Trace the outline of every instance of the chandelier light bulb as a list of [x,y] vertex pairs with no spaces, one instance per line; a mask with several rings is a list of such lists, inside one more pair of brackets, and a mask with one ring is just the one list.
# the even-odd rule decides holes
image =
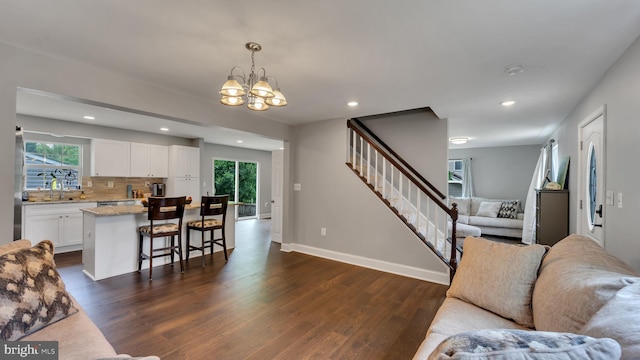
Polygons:
[[[288,105],[286,99],[280,91],[275,77],[271,76],[267,76],[264,68],[260,68],[256,75],[255,68],[254,55],[262,49],[261,45],[254,42],[250,42],[244,45],[251,53],[251,72],[246,76],[244,70],[238,66],[233,67],[229,76],[219,92],[221,96],[220,102],[224,105],[233,106],[241,105],[245,103],[245,96],[250,110],[261,111],[267,110],[269,106],[280,107]],[[258,74],[262,75],[259,78]]]

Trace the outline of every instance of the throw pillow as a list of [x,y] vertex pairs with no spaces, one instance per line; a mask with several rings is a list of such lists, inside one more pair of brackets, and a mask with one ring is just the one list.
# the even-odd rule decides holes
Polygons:
[[17,240],[0,246],[0,255],[3,255],[12,251],[13,251],[25,248],[29,248],[31,247],[31,243],[30,241],[25,239],[20,239],[22,240]]
[[499,210],[498,215],[497,217],[502,218],[516,219],[518,210],[519,208],[519,200],[516,200],[512,201],[503,201]]
[[430,355],[428,359],[490,359],[494,360],[527,359],[543,360],[550,359],[619,359],[621,353],[619,344],[611,339],[597,339],[586,336],[569,333],[560,333],[517,330],[507,330],[497,329],[462,333],[454,335],[444,340]]
[[525,246],[521,246],[491,241],[481,238],[468,237],[464,240],[463,255],[450,287],[447,292],[447,296],[461,299],[530,328],[534,327],[531,305],[532,294],[541,260],[546,251],[544,246],[537,244]]
[[498,216],[498,213],[502,205],[502,202],[482,202],[476,214],[476,216],[488,217],[495,218]]
[[46,326],[70,315],[78,311],[74,306],[59,274],[55,268],[55,263],[53,257],[53,243],[48,240],[44,240],[33,247],[21,249],[0,256],[0,311],[0,340],[9,341],[17,340]]

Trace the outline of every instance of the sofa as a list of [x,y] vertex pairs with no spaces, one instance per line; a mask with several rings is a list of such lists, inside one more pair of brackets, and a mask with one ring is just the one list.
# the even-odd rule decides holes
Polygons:
[[112,346],[78,303],[66,290],[65,285],[56,269],[53,256],[54,248],[52,241],[44,240],[32,247],[31,241],[22,239],[0,246],[0,341],[32,341],[40,343],[44,341],[57,341],[57,353],[60,359],[71,360],[106,359],[132,359],[159,360],[156,356],[137,358],[127,355],[118,355]]
[[467,237],[464,243],[464,254],[444,301],[431,323],[424,340],[415,355],[414,360],[437,359],[640,359],[640,275],[623,262],[605,252],[598,244],[583,236],[572,234],[550,248],[542,245],[517,245],[495,242],[480,238]]
[[458,207],[457,237],[491,235],[518,238],[522,237],[524,214],[521,207],[521,201],[516,199],[492,199],[477,197],[450,197],[449,204],[456,203]]

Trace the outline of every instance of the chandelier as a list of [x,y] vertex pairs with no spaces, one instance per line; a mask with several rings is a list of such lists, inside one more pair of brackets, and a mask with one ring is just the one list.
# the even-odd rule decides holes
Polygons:
[[[219,92],[222,96],[220,102],[225,105],[232,106],[244,105],[246,96],[248,108],[255,111],[266,111],[270,106],[281,107],[288,104],[284,96],[280,91],[276,77],[271,76],[267,76],[264,68],[260,68],[256,74],[255,70],[254,55],[262,49],[260,44],[253,42],[249,42],[244,45],[251,53],[251,71],[248,78],[247,78],[243,69],[237,66],[233,67],[227,80],[223,85]],[[275,81],[275,91],[270,84],[269,80]],[[261,74],[260,78],[258,74]]]

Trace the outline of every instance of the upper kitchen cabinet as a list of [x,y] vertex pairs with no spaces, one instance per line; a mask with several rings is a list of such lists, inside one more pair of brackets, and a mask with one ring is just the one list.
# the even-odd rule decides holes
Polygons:
[[178,145],[173,145],[169,147],[169,177],[199,178],[200,164],[200,149],[195,147],[182,146]]
[[149,177],[164,178],[168,177],[169,170],[169,148],[166,146],[150,144],[132,143],[130,145],[131,156],[130,167],[130,177]]
[[129,177],[130,169],[130,143],[121,141],[101,139],[92,139],[91,144],[91,176]]

